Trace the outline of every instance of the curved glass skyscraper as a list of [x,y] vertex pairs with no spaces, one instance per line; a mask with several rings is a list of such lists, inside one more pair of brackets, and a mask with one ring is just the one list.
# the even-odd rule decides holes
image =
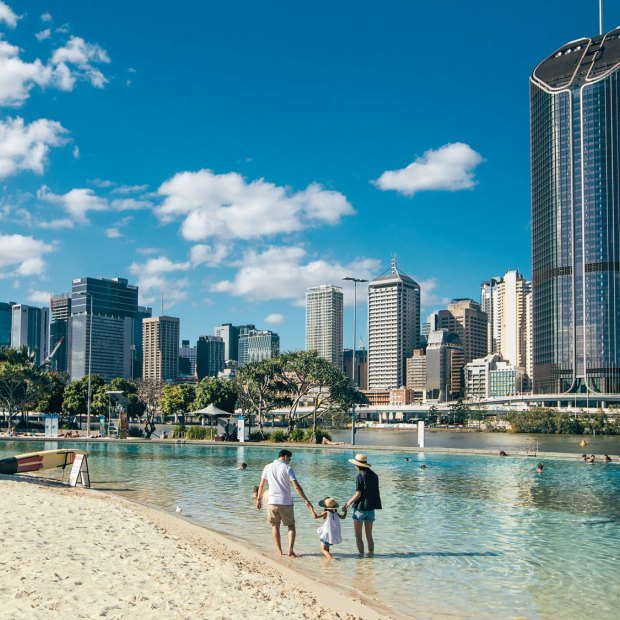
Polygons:
[[576,40],[563,46],[537,66],[530,78],[531,94],[532,233],[533,239],[533,325],[534,335],[533,374],[535,393],[620,393],[620,111],[619,106],[620,28],[604,35]]

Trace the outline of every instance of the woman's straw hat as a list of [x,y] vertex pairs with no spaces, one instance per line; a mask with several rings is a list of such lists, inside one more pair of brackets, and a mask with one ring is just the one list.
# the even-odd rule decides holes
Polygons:
[[340,506],[339,505],[334,499],[330,497],[326,497],[318,502],[319,506],[328,509],[336,509]]
[[356,454],[355,458],[353,459],[348,459],[349,462],[355,465],[360,467],[369,468],[371,467],[369,463],[368,464],[366,455],[362,454]]

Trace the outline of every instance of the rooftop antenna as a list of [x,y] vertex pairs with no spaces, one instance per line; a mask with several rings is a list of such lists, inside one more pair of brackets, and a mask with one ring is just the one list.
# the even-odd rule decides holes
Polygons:
[[602,6],[602,0],[599,0],[599,34],[602,35],[603,33],[603,25]]
[[392,255],[391,262],[391,272],[392,274],[396,274],[398,273],[397,262],[397,257],[396,255]]

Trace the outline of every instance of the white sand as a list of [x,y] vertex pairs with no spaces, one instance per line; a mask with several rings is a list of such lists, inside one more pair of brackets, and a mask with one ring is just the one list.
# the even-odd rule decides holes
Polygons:
[[159,618],[225,619],[299,618],[328,620],[342,618],[380,619],[391,616],[376,611],[359,601],[287,568],[289,561],[267,558],[220,535],[185,521],[97,491],[64,487],[29,476],[0,476],[0,619],[67,617],[84,618]]

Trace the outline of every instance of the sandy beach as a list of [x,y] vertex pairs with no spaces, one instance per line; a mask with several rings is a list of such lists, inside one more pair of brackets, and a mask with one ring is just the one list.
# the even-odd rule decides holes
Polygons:
[[165,514],[104,493],[82,488],[71,488],[30,476],[0,476],[0,495],[4,512],[0,536],[0,619],[15,620],[63,615],[81,618],[240,618],[375,619],[390,617],[345,594],[306,577],[289,568],[288,563],[304,560],[271,559],[215,533],[172,515]]

